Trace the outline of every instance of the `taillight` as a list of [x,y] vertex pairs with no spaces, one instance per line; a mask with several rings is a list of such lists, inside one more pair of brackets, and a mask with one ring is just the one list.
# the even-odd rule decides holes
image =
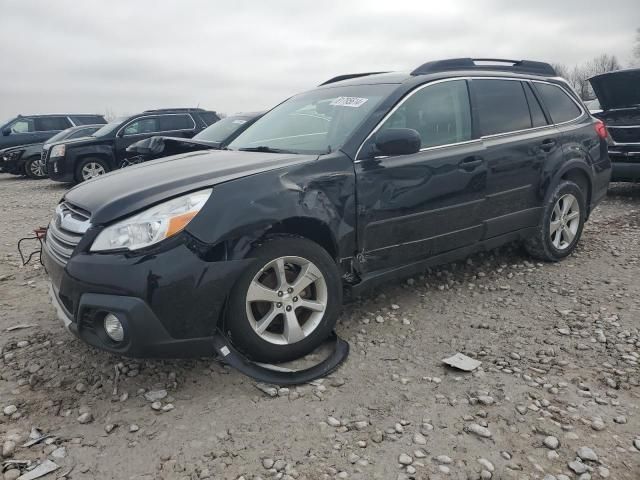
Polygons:
[[594,124],[594,128],[599,138],[606,140],[608,136],[608,132],[607,131],[606,126],[602,120],[596,120]]

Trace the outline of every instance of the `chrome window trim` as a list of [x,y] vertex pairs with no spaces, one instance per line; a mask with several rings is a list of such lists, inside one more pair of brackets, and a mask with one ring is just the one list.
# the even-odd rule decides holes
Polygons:
[[142,119],[149,118],[155,118],[163,116],[177,116],[186,115],[192,120],[193,126],[192,128],[184,129],[167,130],[161,131],[138,133],[138,134],[127,135],[123,134],[123,137],[129,137],[141,135],[150,135],[172,131],[180,132],[181,131],[194,131],[197,127],[196,123],[192,115],[187,112],[182,113],[158,113],[150,115],[143,115],[136,118],[127,122],[124,126],[120,127],[116,133],[117,138],[122,130],[123,131],[131,124]]
[[[542,126],[482,136],[476,139],[460,142],[429,147],[421,148],[419,152],[430,150],[467,144],[484,140],[489,139],[527,132],[548,129],[573,122],[583,117],[585,113],[584,108],[562,87],[548,81],[530,79],[526,78],[508,77],[482,76],[466,76],[464,77],[454,77],[437,80],[423,84],[411,91],[396,104],[378,123],[372,130],[359,147],[356,153],[354,163],[361,163],[364,159],[358,159],[358,158],[363,147],[393,113],[417,92],[432,85],[451,81],[462,80],[466,81],[471,80],[503,80],[525,82],[533,82],[549,84],[560,89],[577,105],[580,110],[580,115],[570,120],[559,123],[553,123]],[[388,158],[388,156],[377,156],[373,159]],[[469,101],[472,109],[471,97]]]
[[640,128],[640,125],[630,125],[620,126],[610,125],[606,125],[606,128],[609,129],[616,128],[623,129],[627,129],[636,128],[634,129]]

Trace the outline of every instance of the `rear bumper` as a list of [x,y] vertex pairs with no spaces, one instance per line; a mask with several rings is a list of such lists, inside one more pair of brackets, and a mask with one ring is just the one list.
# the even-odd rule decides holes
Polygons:
[[640,182],[640,144],[635,148],[609,148],[609,154],[612,164],[612,176],[611,181],[618,182]]

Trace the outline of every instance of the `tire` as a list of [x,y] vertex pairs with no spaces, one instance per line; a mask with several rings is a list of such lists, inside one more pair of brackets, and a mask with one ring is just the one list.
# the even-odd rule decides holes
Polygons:
[[40,179],[47,178],[46,166],[45,166],[40,157],[34,157],[27,158],[24,164],[24,171],[26,176],[33,179]]
[[559,261],[570,255],[575,249],[580,239],[586,216],[586,205],[585,194],[578,185],[570,181],[561,181],[552,192],[545,203],[539,228],[536,234],[524,242],[525,248],[530,255],[541,260],[553,262]]
[[110,171],[109,165],[105,160],[97,158],[86,158],[77,165],[75,172],[75,179],[78,184],[85,181],[107,173]]
[[[335,325],[342,305],[342,283],[336,263],[326,251],[315,243],[301,237],[285,236],[269,237],[263,244],[253,250],[250,255],[254,260],[239,277],[231,292],[225,322],[225,330],[234,345],[252,359],[261,362],[278,363],[299,358],[313,351],[329,336]],[[315,280],[300,274],[303,270]],[[285,283],[281,283],[282,274],[284,270]]]

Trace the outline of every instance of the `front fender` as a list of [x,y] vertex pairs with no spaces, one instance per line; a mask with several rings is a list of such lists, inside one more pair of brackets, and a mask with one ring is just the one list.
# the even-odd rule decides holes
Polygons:
[[188,232],[200,240],[210,245],[226,242],[242,245],[245,253],[252,243],[274,227],[291,219],[306,219],[321,223],[329,229],[337,247],[338,257],[352,255],[355,250],[355,176],[351,160],[340,152],[322,157],[313,162],[276,169],[234,180],[215,186],[211,198],[205,207],[187,227]]

